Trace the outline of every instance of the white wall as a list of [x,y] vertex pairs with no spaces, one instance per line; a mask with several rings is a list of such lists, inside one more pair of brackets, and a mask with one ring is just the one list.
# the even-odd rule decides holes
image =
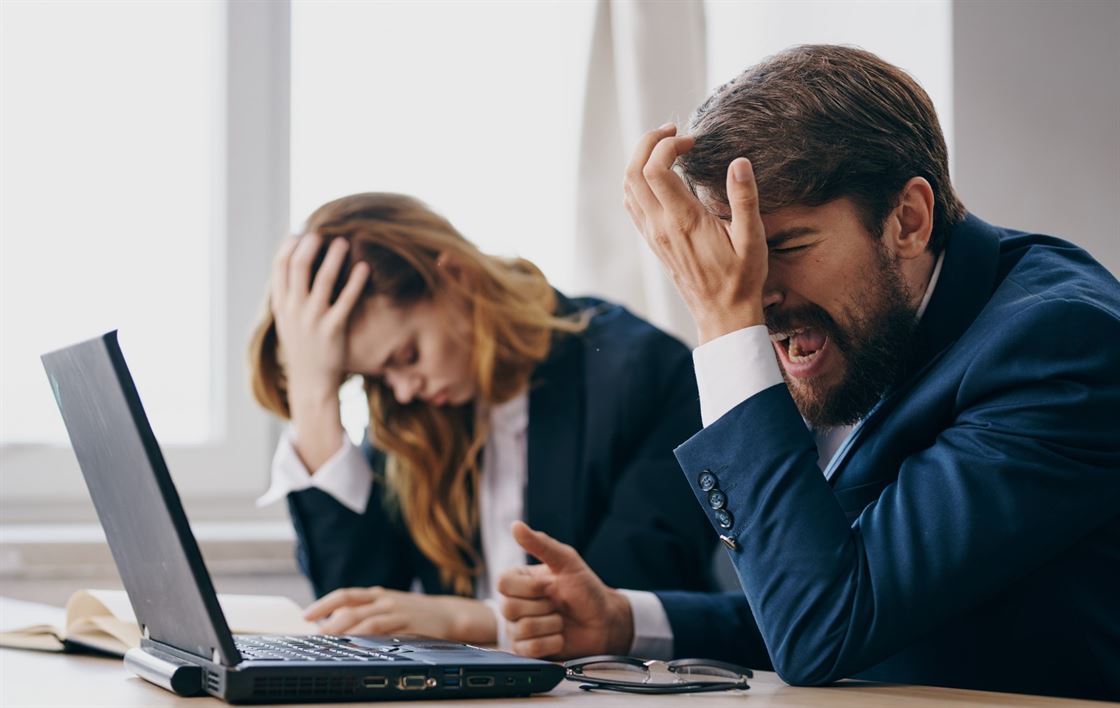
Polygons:
[[909,0],[905,2],[808,0],[755,0],[748,2],[725,0],[707,0],[706,9],[709,49],[709,88],[714,89],[764,58],[792,45],[826,43],[853,45],[873,52],[910,73],[925,89],[937,109],[951,154],[953,143],[953,100],[951,38],[951,0]]
[[1060,236],[1084,247],[1115,274],[1120,274],[1120,102],[1120,2],[1109,0],[1067,0],[1063,2],[1010,2],[1002,0],[957,0],[953,6],[955,164],[954,179],[959,195],[970,210],[992,223]]

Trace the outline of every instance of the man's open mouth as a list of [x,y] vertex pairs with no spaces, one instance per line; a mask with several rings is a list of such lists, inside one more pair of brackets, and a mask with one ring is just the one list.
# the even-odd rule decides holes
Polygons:
[[771,341],[782,348],[789,362],[796,365],[806,365],[812,362],[824,348],[828,338],[824,331],[811,327],[804,327],[784,332],[775,332],[770,334]]

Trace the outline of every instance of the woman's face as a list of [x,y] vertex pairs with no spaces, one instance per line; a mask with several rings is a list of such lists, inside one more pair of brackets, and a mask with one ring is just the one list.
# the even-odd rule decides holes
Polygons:
[[384,296],[363,299],[351,321],[347,348],[346,371],[382,379],[392,391],[398,402],[406,404],[418,399],[432,405],[461,405],[471,400],[476,394],[471,362],[471,333],[469,313],[443,300],[425,299],[417,303],[400,307]]

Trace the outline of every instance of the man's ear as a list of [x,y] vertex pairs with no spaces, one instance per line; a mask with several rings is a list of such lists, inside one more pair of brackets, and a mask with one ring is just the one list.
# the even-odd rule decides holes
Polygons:
[[925,253],[932,233],[935,203],[933,189],[927,180],[921,177],[913,177],[904,185],[899,194],[897,204],[888,217],[883,233],[884,245],[899,258],[910,259],[918,257]]

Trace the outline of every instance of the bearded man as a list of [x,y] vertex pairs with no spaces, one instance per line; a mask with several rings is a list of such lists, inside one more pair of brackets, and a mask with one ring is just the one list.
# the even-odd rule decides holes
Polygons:
[[[997,228],[968,213],[952,190],[944,141],[930,98],[906,73],[865,51],[837,46],[803,46],[777,54],[720,89],[696,112],[688,136],[667,125],[644,136],[625,177],[625,205],[696,320],[700,344],[693,354],[705,428],[676,450],[679,463],[734,565],[743,590],[728,594],[619,592],[603,585],[569,546],[517,524],[513,534],[530,554],[545,562],[508,573],[499,584],[516,650],[543,657],[630,653],[653,658],[704,657],[773,669],[793,685],[821,685],[844,678],[1115,699],[1120,690],[1120,283],[1084,251],[1060,239]],[[1016,157],[1041,174],[1060,168]]]

